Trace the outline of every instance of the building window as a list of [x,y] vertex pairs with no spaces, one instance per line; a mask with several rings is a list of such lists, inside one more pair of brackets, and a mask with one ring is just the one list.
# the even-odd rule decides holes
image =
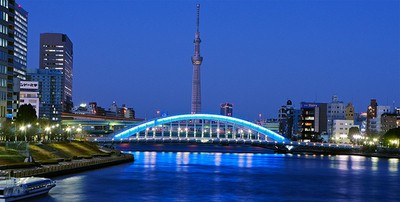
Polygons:
[[3,20],[8,22],[8,14],[2,11],[0,11],[0,18]]
[[0,0],[0,6],[7,8],[8,8],[8,0]]
[[3,47],[7,47],[8,45],[8,41],[4,39],[0,38],[0,46]]

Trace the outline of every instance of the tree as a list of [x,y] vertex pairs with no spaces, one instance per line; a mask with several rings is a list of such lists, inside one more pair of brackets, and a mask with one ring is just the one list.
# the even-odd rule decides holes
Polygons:
[[1,124],[0,131],[0,140],[3,141],[11,141],[15,139],[15,133],[14,131],[15,129],[11,121],[7,120]]
[[31,104],[25,105],[27,104],[23,105],[22,105],[19,107],[16,119],[16,123],[25,125],[26,124],[31,124],[35,122],[37,120],[36,111]]
[[349,135],[350,137],[356,134],[360,134],[360,131],[358,127],[353,127],[349,128]]
[[389,130],[381,137],[381,138],[383,145],[393,146],[395,147],[399,147],[400,141],[400,128],[393,128]]
[[357,142],[357,138],[354,138],[354,135],[359,135],[360,133],[360,131],[358,127],[353,127],[349,128],[348,138],[350,139],[352,143],[356,143]]

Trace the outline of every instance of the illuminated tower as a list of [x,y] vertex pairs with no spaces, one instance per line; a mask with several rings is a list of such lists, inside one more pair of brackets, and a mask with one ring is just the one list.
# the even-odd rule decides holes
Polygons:
[[203,58],[203,57],[200,56],[200,47],[201,39],[200,41],[199,23],[199,19],[200,5],[199,2],[196,6],[197,8],[196,29],[195,37],[194,42],[194,54],[191,58],[193,66],[193,71],[192,90],[192,94],[191,113],[194,114],[199,113],[201,110],[201,92],[200,71],[200,66],[202,62]]

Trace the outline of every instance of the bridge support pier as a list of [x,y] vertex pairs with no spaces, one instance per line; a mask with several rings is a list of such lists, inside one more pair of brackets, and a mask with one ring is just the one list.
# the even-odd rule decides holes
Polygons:
[[170,123],[169,132],[170,138],[172,138],[172,122]]
[[200,120],[202,121],[202,127],[201,132],[202,130],[201,134],[202,132],[201,137],[204,138],[204,120]]

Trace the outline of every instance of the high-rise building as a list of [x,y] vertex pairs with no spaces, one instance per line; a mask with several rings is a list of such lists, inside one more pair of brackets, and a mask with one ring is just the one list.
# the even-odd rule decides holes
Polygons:
[[61,103],[62,107],[62,111],[70,112],[73,106],[72,99],[73,62],[73,44],[66,34],[56,33],[42,33],[40,36],[40,58],[39,65],[40,69],[46,69],[59,70],[62,74],[62,98]]
[[340,102],[338,98],[336,95],[332,96],[332,102],[328,103],[327,108],[328,108],[327,115],[327,132],[329,137],[332,133],[333,125],[333,121],[336,120],[344,120],[346,116],[346,109],[344,104],[341,100]]
[[291,139],[294,133],[294,115],[294,110],[291,99],[290,101],[289,99],[286,104],[280,107],[278,115],[279,127],[279,133],[283,134],[286,138]]
[[8,8],[8,1],[6,1],[0,0],[0,120],[1,124],[6,119],[7,109],[7,86],[9,85],[7,72],[9,63],[8,63],[10,55],[8,52],[8,43],[11,39],[11,37],[8,32],[9,32],[9,28],[8,15],[10,14]]
[[201,89],[200,70],[200,66],[204,58],[200,56],[200,45],[201,41],[200,39],[199,24],[200,4],[195,5],[197,9],[196,28],[194,43],[194,54],[191,58],[191,59],[193,66],[193,70],[192,91],[191,113],[193,114],[201,112]]
[[223,103],[225,104],[221,104],[220,107],[220,114],[223,115],[232,117],[233,115],[233,104],[227,103]]
[[26,69],[27,35],[27,26],[28,14],[20,5],[16,4],[15,0],[0,0],[0,123],[4,121],[6,118],[13,119],[16,115],[19,103],[19,84],[20,80],[24,80],[26,77]]
[[315,103],[301,102],[301,113],[302,117],[301,122],[301,139],[304,141],[320,141],[320,137],[321,133],[323,133],[327,131],[327,104],[325,103]]
[[30,81],[34,81],[38,82],[39,86],[40,102],[39,117],[45,119],[52,121],[57,122],[61,121],[62,104],[62,93],[63,87],[62,83],[63,77],[61,70],[51,69],[27,69],[28,74],[28,78]]
[[378,104],[376,100],[377,99],[371,99],[370,104],[368,107],[367,112],[366,128],[366,132],[368,135],[371,131],[372,119],[375,119],[377,116],[377,108]]
[[28,39],[27,41],[28,33],[28,12],[26,12],[20,5],[16,5],[18,6],[15,6],[15,18],[14,23],[15,21],[14,32],[14,76],[22,80],[26,80],[27,57],[27,45]]

